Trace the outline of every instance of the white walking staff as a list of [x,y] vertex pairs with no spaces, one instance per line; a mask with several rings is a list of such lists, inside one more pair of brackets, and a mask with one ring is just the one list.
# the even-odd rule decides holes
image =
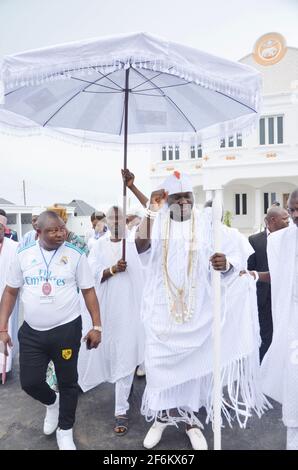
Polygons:
[[[213,406],[214,414],[213,421],[214,443],[214,450],[221,450],[221,380],[221,275],[220,271],[213,270],[213,277],[212,282],[214,303],[213,306],[213,335],[214,347],[213,352],[214,366],[214,377]],[[221,252],[221,231],[220,229],[222,213],[222,205],[221,190],[216,190],[212,205],[212,218],[213,226],[214,248],[214,252]]]

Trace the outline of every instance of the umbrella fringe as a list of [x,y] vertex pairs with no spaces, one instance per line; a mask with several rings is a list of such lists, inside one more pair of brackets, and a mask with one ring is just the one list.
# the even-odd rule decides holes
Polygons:
[[[21,86],[40,85],[45,82],[63,79],[70,79],[75,72],[83,75],[96,71],[105,75],[124,68],[132,67],[142,69],[148,69],[157,72],[167,73],[211,90],[223,93],[244,103],[258,111],[259,107],[258,97],[260,92],[254,80],[252,81],[251,90],[249,85],[243,86],[239,86],[236,81],[224,79],[203,70],[198,72],[198,68],[190,65],[182,65],[162,58],[151,56],[145,57],[136,56],[129,54],[122,57],[114,58],[104,57],[100,59],[95,59],[91,62],[81,60],[77,62],[66,64],[51,65],[52,68],[39,66],[31,67],[28,71],[12,72],[8,64],[4,62],[0,78],[2,85],[0,85],[0,103],[3,102],[4,89],[8,91]],[[259,76],[259,85],[262,79]]]
[[[234,135],[240,132],[243,137],[250,135],[257,127],[259,116],[257,113],[252,115],[218,124],[212,127],[201,130],[197,133],[177,133],[173,132],[157,134],[153,136],[149,133],[140,135],[134,140],[133,134],[130,134],[130,145],[171,144],[181,144],[185,142],[191,145],[196,142],[202,144],[204,152],[209,152],[218,149],[220,140],[228,135]],[[9,112],[4,111],[4,115],[0,112],[0,134],[13,137],[18,137],[23,138],[37,136],[44,136],[59,141],[83,148],[103,148],[107,144],[116,146],[123,145],[123,136],[116,136],[112,134],[90,133],[89,132],[47,127],[42,127],[29,120],[23,124],[13,124],[13,118],[9,116]]]

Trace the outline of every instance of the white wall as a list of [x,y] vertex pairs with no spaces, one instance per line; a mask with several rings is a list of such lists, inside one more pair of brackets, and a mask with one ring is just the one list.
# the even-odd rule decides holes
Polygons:
[[67,223],[67,228],[71,231],[82,237],[85,237],[86,232],[90,230],[92,227],[90,216],[78,216],[76,217],[70,217]]

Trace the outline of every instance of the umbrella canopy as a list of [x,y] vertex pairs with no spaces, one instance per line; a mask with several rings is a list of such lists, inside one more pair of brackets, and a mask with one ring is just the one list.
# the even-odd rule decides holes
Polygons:
[[0,121],[8,124],[12,122],[19,127],[34,126],[33,121],[39,125],[69,132],[78,135],[82,131],[113,135],[116,139],[124,133],[125,91],[128,98],[129,134],[159,133],[195,133],[204,140],[250,129],[255,122],[259,104],[260,74],[248,66],[216,57],[183,45],[166,41],[144,33],[77,42],[13,55],[4,58],[1,71],[5,100],[4,109],[29,119],[29,121],[18,119],[6,112],[0,112]]

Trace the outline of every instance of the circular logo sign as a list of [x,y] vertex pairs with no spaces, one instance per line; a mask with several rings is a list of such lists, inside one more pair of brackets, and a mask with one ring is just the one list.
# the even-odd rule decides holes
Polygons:
[[287,50],[286,46],[286,42],[284,38],[281,34],[277,33],[269,33],[260,37],[257,41],[254,47],[253,55],[256,62],[262,65],[273,65],[279,62],[284,56]]

